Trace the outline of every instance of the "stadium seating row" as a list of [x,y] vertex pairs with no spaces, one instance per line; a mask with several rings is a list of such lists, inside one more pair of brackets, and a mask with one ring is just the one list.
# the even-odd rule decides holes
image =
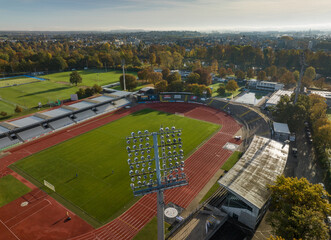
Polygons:
[[[130,103],[130,101],[124,98],[110,102],[106,102],[100,106],[94,107],[93,104],[90,108],[83,111],[69,111],[69,113],[73,113],[69,116],[64,114],[61,118],[57,117],[55,120],[49,119],[49,115],[43,115],[42,113],[38,113],[40,117],[46,116],[45,119],[47,119],[47,124],[33,125],[32,124],[30,129],[29,126],[25,127],[21,132],[18,126],[11,135],[14,135],[15,139],[11,139],[10,137],[3,135],[5,136],[0,137],[0,151],[3,149],[39,136],[46,133],[63,128],[96,116],[101,114],[115,110],[126,105]],[[19,121],[24,122],[24,118]],[[62,109],[64,110],[68,111],[68,109]]]

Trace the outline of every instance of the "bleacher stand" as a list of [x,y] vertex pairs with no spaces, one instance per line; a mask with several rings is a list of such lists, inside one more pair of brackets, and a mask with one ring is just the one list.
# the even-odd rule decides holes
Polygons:
[[114,101],[114,106],[117,108],[127,105],[131,102],[130,101],[124,98],[122,99],[121,99]]
[[51,125],[49,126],[55,130],[58,129],[68,126],[75,123],[74,122],[74,121],[68,117],[63,117],[63,118],[53,121],[52,121],[47,124]]
[[96,107],[96,114],[99,114],[111,111],[115,109],[115,106],[109,103],[106,103],[106,104]]
[[11,146],[20,142],[20,140],[18,139],[12,140],[8,137],[7,136],[0,138],[0,150],[7,147]]
[[51,131],[53,129],[48,128],[44,129],[43,127],[39,126],[20,132],[17,133],[17,134],[21,139],[25,141],[30,139],[41,135],[47,133]]
[[89,118],[94,116],[96,115],[95,112],[89,109],[87,110],[86,110],[82,112],[76,113],[74,114],[75,118],[73,120],[76,122],[82,121]]

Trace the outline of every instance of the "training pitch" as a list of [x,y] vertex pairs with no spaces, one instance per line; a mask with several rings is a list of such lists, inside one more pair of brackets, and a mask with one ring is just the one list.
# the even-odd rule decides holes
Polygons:
[[206,122],[148,109],[144,109],[101,127],[38,153],[24,159],[14,164],[15,166],[41,183],[45,180],[54,185],[57,193],[94,218],[101,224],[103,224],[113,219],[130,207],[138,198],[134,197],[131,189],[129,186],[130,182],[128,173],[129,168],[126,162],[127,156],[125,149],[125,137],[129,135],[133,131],[148,129],[150,131],[156,131],[161,127],[174,126],[183,130],[183,149],[186,156],[193,152],[199,144],[218,130],[220,125],[208,123]]

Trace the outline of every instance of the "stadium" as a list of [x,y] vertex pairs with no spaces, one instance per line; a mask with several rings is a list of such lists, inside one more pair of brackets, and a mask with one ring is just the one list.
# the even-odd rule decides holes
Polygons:
[[[0,232],[9,239],[37,239],[47,236],[47,239],[131,239],[156,216],[156,194],[134,197],[129,185],[130,181],[126,162],[125,137],[132,131],[143,129],[155,131],[161,126],[175,126],[182,129],[185,155],[185,171],[189,180],[189,185],[179,188],[165,191],[165,204],[172,203],[185,209],[199,193],[231,155],[233,151],[223,147],[228,144],[241,144],[241,140],[233,139],[238,132],[242,133],[244,140],[243,144],[246,149],[255,134],[270,137],[270,130],[268,121],[252,108],[215,98],[207,101],[182,95],[178,93],[160,97],[161,101],[135,104],[128,92],[114,92],[64,105],[29,116],[0,123],[0,149],[1,153],[0,170],[1,177],[12,176],[21,183],[13,183],[13,188],[22,184],[29,188],[22,191],[20,197],[0,209]],[[65,221],[70,216],[71,221]]]

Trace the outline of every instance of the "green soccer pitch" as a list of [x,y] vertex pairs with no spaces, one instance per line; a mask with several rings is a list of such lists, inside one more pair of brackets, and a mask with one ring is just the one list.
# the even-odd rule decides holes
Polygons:
[[[130,207],[138,198],[134,197],[130,187],[129,170],[127,163],[127,157],[125,137],[130,135],[131,132],[141,130],[157,131],[160,127],[173,126],[182,129],[183,149],[186,156],[194,151],[196,147],[218,130],[220,125],[213,124],[206,122],[148,109],[144,109],[106,125],[79,136],[24,159],[14,164],[13,168],[28,175],[42,183],[45,180],[54,185],[57,193],[77,207],[81,208],[81,213],[86,212],[89,216],[94,218],[101,225],[113,219],[118,216]],[[88,221],[84,214],[80,214],[75,212]]]

